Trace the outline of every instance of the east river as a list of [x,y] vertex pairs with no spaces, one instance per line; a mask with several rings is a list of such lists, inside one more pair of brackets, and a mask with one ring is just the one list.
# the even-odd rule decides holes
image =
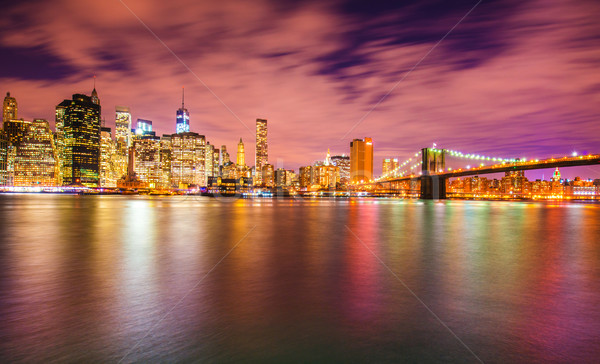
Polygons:
[[256,362],[374,362],[597,363],[600,356],[600,205],[582,203],[455,201],[432,202],[385,199],[244,199],[185,196],[92,196],[0,194],[0,362]]

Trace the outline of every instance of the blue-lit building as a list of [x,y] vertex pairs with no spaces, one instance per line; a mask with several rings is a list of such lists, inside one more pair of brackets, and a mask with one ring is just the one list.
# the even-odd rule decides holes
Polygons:
[[147,134],[153,131],[152,128],[152,122],[151,120],[139,119],[138,117],[135,132],[138,136],[139,135]]
[[182,104],[181,108],[177,110],[176,117],[176,133],[178,134],[183,133],[190,132],[190,127],[189,114],[188,110],[184,107],[184,95],[182,91]]

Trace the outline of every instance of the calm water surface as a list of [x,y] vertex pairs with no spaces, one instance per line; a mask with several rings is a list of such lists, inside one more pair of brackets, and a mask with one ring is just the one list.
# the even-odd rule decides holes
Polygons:
[[186,197],[26,195],[1,195],[0,204],[0,362],[372,362],[475,362],[495,363],[520,362],[597,362],[600,357],[600,205],[509,202],[367,200],[244,200]]

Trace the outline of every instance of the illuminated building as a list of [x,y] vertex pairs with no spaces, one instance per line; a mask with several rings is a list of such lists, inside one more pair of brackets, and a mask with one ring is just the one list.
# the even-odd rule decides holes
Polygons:
[[3,129],[8,140],[12,145],[16,147],[20,146],[23,141],[29,132],[31,124],[31,121],[26,121],[22,119],[10,119],[12,120],[5,121],[3,125]]
[[338,155],[336,156],[332,156],[331,159],[332,163],[339,168],[340,183],[343,185],[347,185],[350,181],[350,157],[345,155]]
[[74,94],[72,100],[65,100],[57,106],[57,137],[61,141],[62,153],[62,177],[64,185],[77,184],[82,184],[89,187],[97,186],[99,182],[100,154],[100,105],[95,88],[91,97],[81,94]]
[[399,163],[397,158],[385,158],[387,159],[383,159],[382,166],[382,176],[387,177],[395,177],[396,175],[397,168],[399,167]]
[[212,177],[217,175],[214,173],[214,168],[213,164],[214,160],[214,146],[208,142],[206,142],[205,149],[205,155],[204,159],[205,161],[205,165],[206,177]]
[[229,153],[227,151],[226,145],[222,145],[221,148],[221,165],[223,165],[223,166],[231,162]]
[[160,148],[161,150],[160,138],[152,135],[137,135],[133,139],[133,148],[135,152],[134,156],[134,168],[135,174],[140,181],[146,183],[148,188],[152,188],[167,187],[161,185],[163,178],[163,172],[160,163]]
[[160,165],[162,173],[161,180],[161,186],[171,186],[171,170],[172,152],[172,148],[171,135],[163,135],[160,140]]
[[220,174],[220,150],[215,148],[213,151],[213,176],[219,176]]
[[363,139],[354,139],[350,144],[351,151],[350,160],[350,177],[352,182],[370,181],[373,177],[373,146],[372,139],[367,137]]
[[299,168],[299,183],[300,187],[307,187],[305,188],[311,187],[314,183],[313,172],[316,167],[310,166],[304,166]]
[[513,171],[505,172],[505,177],[501,178],[501,183],[500,192],[505,193],[509,193],[520,194],[528,192],[528,181],[524,174],[524,170]]
[[136,135],[146,135],[152,133],[153,129],[152,128],[152,121],[150,120],[140,119],[138,118],[137,120],[135,132]]
[[295,172],[294,170],[286,170],[286,186],[298,185],[298,176]]
[[59,183],[57,152],[54,143],[53,134],[47,121],[43,119],[36,119],[32,122],[20,120],[20,123],[25,127],[25,132],[18,144],[14,144],[13,186],[55,186]]
[[9,165],[9,146],[10,144],[3,131],[4,130],[0,130],[0,186],[7,186],[12,185],[12,179],[8,176],[10,176],[8,167]]
[[314,170],[317,177],[317,183],[320,187],[325,188],[335,188],[340,181],[339,168],[333,165],[323,165],[321,166],[316,166]]
[[116,187],[117,180],[125,174],[122,174],[118,164],[121,160],[117,157],[116,146],[112,139],[111,128],[105,127],[101,127],[100,154],[100,186],[105,187]]
[[558,167],[556,167],[555,171],[553,173],[552,181],[556,182],[560,182],[561,178],[561,174]]
[[188,110],[184,106],[184,92],[182,88],[182,103],[181,108],[177,110],[176,115],[176,132],[177,134],[190,132],[190,118]]
[[118,106],[115,109],[115,138],[117,150],[118,154],[127,155],[128,149],[131,143],[131,131],[132,127],[131,122],[132,120],[130,110],[128,107]]
[[256,143],[255,166],[255,171],[259,171],[255,173],[256,179],[255,184],[260,185],[262,178],[262,166],[268,164],[268,153],[267,130],[267,119],[260,119],[256,118]]
[[10,96],[10,92],[7,92],[7,93],[4,99],[3,106],[3,122],[5,123],[10,120],[17,119],[17,102],[15,98]]
[[237,147],[237,163],[236,163],[238,167],[244,167],[246,166],[245,161],[245,152],[244,145],[242,139],[241,137]]
[[274,166],[271,164],[264,164],[262,168],[262,183],[267,187],[272,187],[276,184],[274,179],[275,175],[274,170]]
[[275,185],[278,187],[283,187],[287,185],[286,177],[287,175],[286,170],[282,168],[277,168],[279,169],[275,170]]
[[172,184],[181,188],[186,188],[191,185],[198,186],[206,186],[205,161],[205,146],[206,142],[204,136],[193,132],[186,132],[171,135],[172,152],[171,167],[171,172]]

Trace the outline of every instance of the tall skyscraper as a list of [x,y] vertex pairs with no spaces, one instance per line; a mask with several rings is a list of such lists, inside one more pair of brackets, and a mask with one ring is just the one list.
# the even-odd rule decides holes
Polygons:
[[244,145],[241,137],[237,148],[237,165],[238,167],[242,167],[246,165],[245,162],[245,152]]
[[261,185],[262,175],[262,166],[268,164],[268,153],[267,130],[267,120],[256,118],[256,142],[255,165],[255,184]]
[[189,111],[184,107],[184,91],[182,88],[182,104],[181,108],[177,110],[176,117],[176,134],[188,132],[190,131]]
[[130,109],[127,107],[120,106],[116,106],[115,111],[115,137],[117,149],[117,152],[123,155],[127,155],[128,148],[131,142],[131,134],[132,124],[131,126],[132,119]]
[[75,184],[82,184],[86,186],[97,186],[99,182],[100,162],[100,120],[101,110],[97,94],[94,87],[93,97],[80,94],[74,94],[72,100],[65,100],[58,105],[56,113],[57,119],[57,139],[61,141],[62,147],[62,176],[64,185]]
[[350,160],[350,177],[352,182],[359,182],[363,181],[365,182],[371,180],[373,176],[373,143],[371,138],[367,137],[363,139],[354,139],[350,144],[351,151]]
[[119,161],[117,157],[115,141],[113,143],[111,128],[107,127],[101,127],[100,158],[100,186],[105,187],[115,187],[118,179],[123,176],[120,169],[117,164]]
[[7,92],[5,99],[4,97],[3,108],[3,122],[5,123],[10,120],[17,119],[17,102],[15,98],[10,96],[10,92]]

